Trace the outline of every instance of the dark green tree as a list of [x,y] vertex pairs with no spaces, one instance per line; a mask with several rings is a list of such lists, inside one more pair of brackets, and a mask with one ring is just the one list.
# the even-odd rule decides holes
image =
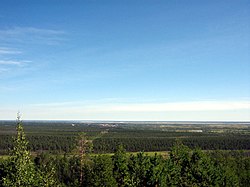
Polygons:
[[37,185],[42,186],[48,187],[53,186],[57,186],[58,182],[56,179],[56,172],[54,162],[54,158],[53,160],[52,156],[47,153],[41,153],[39,156],[38,154],[34,160],[37,174],[39,177],[39,184]]
[[122,145],[119,145],[118,148],[113,156],[113,163],[114,165],[113,174],[119,187],[122,187],[127,185],[129,180],[128,165],[128,160],[125,149],[124,149]]
[[229,174],[225,172],[221,166],[213,162],[210,157],[198,149],[194,150],[189,149],[188,147],[183,145],[183,144],[179,142],[172,148],[169,159],[167,161],[167,186],[180,186],[184,187],[189,186],[231,186],[225,182],[230,182],[234,186],[238,186],[237,181],[229,180],[224,176],[229,176]]
[[131,155],[129,161],[128,167],[129,169],[129,182],[130,186],[146,186],[149,179],[147,177],[150,167],[150,157],[146,155],[142,152],[140,152],[135,155]]
[[87,176],[87,186],[102,187],[113,187],[117,186],[116,181],[113,175],[113,165],[111,157],[106,155],[99,155],[95,157],[94,156],[92,165],[90,169],[90,175]]
[[6,177],[7,173],[6,174],[5,164],[6,162],[2,159],[0,159],[0,186],[3,186],[3,178]]
[[[235,160],[229,155],[225,151],[217,150],[218,151],[213,151],[213,153],[210,158],[212,159],[214,163],[216,163],[219,168],[220,168],[221,172],[220,172],[221,174],[220,178],[222,182],[221,181],[221,186],[243,186],[245,185],[240,185],[241,181],[240,180],[241,173],[242,175],[246,170],[242,168],[240,172],[239,173],[237,163],[238,161],[242,162],[242,160],[241,159],[236,157],[236,160]],[[248,177],[249,179],[249,176]]]
[[162,156],[158,155],[155,153],[156,154],[152,157],[150,157],[150,167],[148,172],[147,173],[147,186],[151,186],[155,187],[162,186],[162,187],[166,186],[166,174],[165,161]]

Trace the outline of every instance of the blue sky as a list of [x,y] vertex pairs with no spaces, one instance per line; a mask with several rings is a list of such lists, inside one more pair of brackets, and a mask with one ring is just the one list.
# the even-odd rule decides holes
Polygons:
[[15,119],[16,114],[20,109],[24,119],[65,119],[98,120],[202,120],[250,121],[250,2],[242,0],[234,1],[227,0],[221,1],[187,1],[183,0],[157,1],[150,0],[140,1],[99,1],[95,0],[83,1],[56,0],[44,1],[13,1],[2,0],[0,8],[0,119]]

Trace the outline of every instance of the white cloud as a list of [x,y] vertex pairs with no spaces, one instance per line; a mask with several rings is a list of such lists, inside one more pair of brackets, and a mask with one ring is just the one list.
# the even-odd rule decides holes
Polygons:
[[10,41],[14,42],[23,43],[44,44],[51,45],[57,44],[64,40],[63,37],[64,34],[65,36],[65,32],[60,30],[46,29],[37,28],[33,27],[15,27],[13,28],[0,30],[0,40],[10,42]]
[[2,30],[0,30],[0,34],[9,35],[16,35],[31,34],[35,34],[52,35],[65,34],[65,32],[64,31],[49,29],[44,29],[32,27],[14,27],[14,28]]
[[19,56],[17,61],[17,55],[21,54],[22,52],[18,50],[11,48],[4,47],[0,47],[0,75],[5,74],[11,70],[12,69],[17,67],[20,68],[24,67],[28,63],[32,61],[23,60],[19,60],[20,58]]
[[4,55],[15,54],[20,54],[23,52],[16,50],[10,48],[0,47],[0,55]]
[[0,60],[0,65],[18,65],[19,66],[23,64],[25,62],[21,61],[9,60]]
[[36,107],[49,107],[62,108],[60,107],[80,109],[91,111],[106,111],[113,112],[111,111],[118,112],[116,111],[125,112],[153,112],[176,111],[208,111],[229,110],[233,110],[250,109],[250,101],[202,101],[180,102],[170,102],[158,103],[160,102],[154,103],[121,103],[118,101],[112,101],[108,103],[109,100],[102,102],[104,100],[99,100],[99,102],[92,101],[92,103],[89,101],[85,101],[77,102],[75,101],[69,102],[47,103],[33,104],[29,106]]
[[32,61],[28,61],[22,60],[23,61],[17,60],[0,60],[0,75],[8,75],[6,74],[10,75],[10,71],[11,73],[16,72],[12,70],[16,70],[19,69],[23,69],[28,66],[26,65]]

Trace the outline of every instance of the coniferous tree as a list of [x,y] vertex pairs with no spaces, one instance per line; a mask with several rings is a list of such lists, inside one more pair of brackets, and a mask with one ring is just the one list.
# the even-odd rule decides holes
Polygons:
[[46,166],[44,166],[44,171],[37,169],[31,157],[31,155],[27,147],[28,146],[28,142],[25,135],[22,123],[20,119],[20,115],[19,112],[17,118],[16,133],[17,131],[16,136],[14,139],[14,144],[13,148],[10,153],[10,156],[6,162],[5,168],[5,172],[6,174],[4,178],[3,176],[3,186],[10,187],[23,187],[46,186],[56,186],[56,182],[54,179],[55,170],[52,166],[48,172],[48,170]]
[[31,157],[30,153],[27,149],[28,142],[26,139],[21,120],[20,121],[20,116],[18,113],[17,120],[17,124],[16,129],[17,133],[15,138],[14,141],[14,146],[12,151],[11,149],[9,160],[8,158],[6,170],[7,170],[7,175],[4,179],[3,177],[3,182],[4,186],[33,186],[37,185],[36,174],[34,164],[31,159]]
[[80,133],[77,139],[77,148],[78,156],[80,160],[80,175],[79,182],[80,186],[82,186],[84,179],[84,172],[83,168],[84,166],[84,162],[86,159],[87,153],[90,153],[91,151],[93,146],[91,141],[87,139],[86,135],[87,134],[83,132],[81,133]]
[[93,158],[93,162],[90,171],[91,169],[90,174],[88,177],[88,181],[87,186],[100,187],[115,187],[117,186],[116,181],[113,175],[113,166],[112,159],[107,155],[99,155]]
[[149,181],[149,177],[146,175],[149,173],[150,165],[151,167],[150,161],[150,157],[146,155],[145,156],[143,152],[141,152],[135,155],[131,155],[130,157],[128,166],[129,166],[130,177],[129,178],[129,182],[131,186],[145,186],[147,185],[147,181]]
[[128,166],[128,160],[126,154],[126,152],[122,145],[120,145],[113,156],[113,163],[114,165],[113,174],[116,180],[119,187],[122,187],[127,185],[129,179]]
[[207,155],[198,149],[194,150],[191,149],[179,142],[173,147],[166,165],[167,169],[167,186],[179,186],[183,187],[190,186],[200,186],[204,187],[209,186],[239,186],[237,177],[231,169],[229,171],[227,168],[217,164]]
[[150,157],[150,165],[149,172],[147,172],[147,186],[151,186],[155,187],[162,186],[162,187],[166,186],[166,174],[165,161],[162,156],[158,155],[155,153],[156,154],[152,157]]

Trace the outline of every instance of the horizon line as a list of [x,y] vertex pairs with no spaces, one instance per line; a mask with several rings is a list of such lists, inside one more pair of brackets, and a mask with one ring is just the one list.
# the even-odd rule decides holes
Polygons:
[[[50,122],[57,121],[68,122],[72,121],[79,122],[171,122],[183,122],[206,123],[222,123],[220,122],[227,123],[250,123],[250,120],[107,120],[97,119],[99,120],[93,119],[94,120],[88,119],[24,119],[20,121],[52,121]],[[16,121],[16,119],[0,119],[0,121]]]

